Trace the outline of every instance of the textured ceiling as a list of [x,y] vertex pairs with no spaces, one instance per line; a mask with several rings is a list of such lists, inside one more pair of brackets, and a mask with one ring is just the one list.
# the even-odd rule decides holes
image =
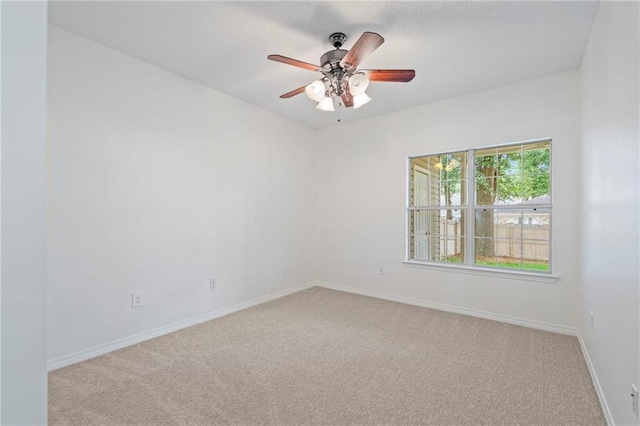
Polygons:
[[344,32],[349,36],[344,48],[349,49],[363,31],[379,32],[386,42],[361,64],[361,68],[414,68],[417,76],[411,83],[372,83],[367,92],[374,100],[357,110],[342,108],[342,121],[346,122],[577,67],[580,62],[598,6],[597,2],[534,1],[494,2],[158,2],[54,1],[49,4],[50,23],[129,55],[311,127],[318,128],[336,124],[337,114],[315,110],[314,103],[303,94],[287,100],[280,99],[279,95],[313,81],[321,74],[266,60],[267,54],[278,54],[317,64],[321,55],[332,48],[327,39],[332,32]]

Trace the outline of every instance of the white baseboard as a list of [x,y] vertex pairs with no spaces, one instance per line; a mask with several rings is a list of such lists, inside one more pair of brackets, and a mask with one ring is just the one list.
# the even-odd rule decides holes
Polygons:
[[527,319],[472,309],[412,298],[384,293],[325,282],[315,281],[314,285],[330,289],[352,293],[396,302],[418,306],[465,315],[477,317],[536,329],[574,336],[578,336],[578,329],[571,327]]
[[52,359],[47,361],[47,370],[51,371],[99,356],[170,333],[217,318],[255,306],[266,302],[292,294],[312,287],[314,283],[310,282],[288,289],[208,313],[134,335],[112,341],[67,355]]
[[579,330],[577,335],[583,355],[589,370],[592,380],[595,389],[608,425],[615,426],[611,412],[609,408],[602,388],[599,382],[596,372],[589,355],[586,345],[582,336]]

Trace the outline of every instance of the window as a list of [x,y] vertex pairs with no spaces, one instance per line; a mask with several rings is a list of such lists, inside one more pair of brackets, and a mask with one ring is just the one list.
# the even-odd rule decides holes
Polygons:
[[551,180],[551,141],[545,140],[409,158],[408,243],[408,260],[429,263],[441,263],[536,272],[550,272]]

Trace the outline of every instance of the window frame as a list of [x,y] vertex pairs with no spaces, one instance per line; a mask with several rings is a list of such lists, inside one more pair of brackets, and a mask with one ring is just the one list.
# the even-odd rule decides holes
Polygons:
[[[553,199],[554,195],[553,170],[553,137],[543,138],[463,149],[451,150],[411,156],[407,157],[406,182],[406,226],[405,230],[406,250],[404,264],[408,266],[428,269],[447,270],[454,272],[468,273],[501,277],[517,277],[521,279],[552,283],[557,282],[559,276],[553,275]],[[548,262],[549,266],[548,271],[537,271],[476,264],[475,243],[476,245],[475,213],[478,208],[508,209],[517,210],[541,208],[549,211],[549,235],[548,244],[549,258]],[[549,203],[502,205],[481,206],[477,204],[475,166],[476,152],[489,149],[497,149],[536,143],[549,143],[549,182],[550,196]],[[467,154],[467,167],[466,204],[455,206],[421,206],[411,207],[412,185],[412,161],[417,158],[434,156],[453,155],[463,152]],[[422,210],[436,210],[459,209],[464,212],[465,224],[464,246],[466,257],[461,263],[445,262],[411,258],[412,246],[411,211]]]

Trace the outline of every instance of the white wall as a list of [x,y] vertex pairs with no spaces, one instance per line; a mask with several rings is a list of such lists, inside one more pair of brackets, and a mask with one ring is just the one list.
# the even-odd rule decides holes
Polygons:
[[2,62],[1,91],[1,191],[0,225],[1,229],[1,342],[1,399],[2,415],[0,423],[8,425],[27,424],[31,425],[46,424],[47,414],[47,396],[45,318],[45,133],[46,79],[47,7],[46,2],[1,2],[1,52]]
[[[568,327],[577,327],[580,318],[579,231],[580,115],[578,71],[573,70],[356,122],[343,124],[319,131],[317,135],[318,234],[317,279],[335,284],[514,317]],[[556,284],[412,268],[402,264],[405,255],[406,159],[410,156],[540,138],[553,137],[553,273],[561,277]],[[385,275],[377,275],[379,265],[385,267]]]
[[[582,253],[582,272],[584,287],[582,334],[614,421],[618,425],[640,424],[631,410],[631,382],[640,385],[639,266],[640,254],[639,211],[639,134],[638,130],[639,108],[639,8],[637,2],[620,3],[601,2],[584,56],[582,66],[584,155],[583,159],[584,177],[582,210],[584,241]],[[591,328],[589,311],[594,311],[594,328]]]
[[[313,152],[313,131],[275,115],[54,27],[50,27],[49,54],[48,170],[48,354],[50,360],[306,283],[312,280],[312,258],[307,255],[311,246],[314,197]],[[131,292],[144,291],[145,307],[131,309]],[[217,289],[209,290],[209,277],[216,277]]]

